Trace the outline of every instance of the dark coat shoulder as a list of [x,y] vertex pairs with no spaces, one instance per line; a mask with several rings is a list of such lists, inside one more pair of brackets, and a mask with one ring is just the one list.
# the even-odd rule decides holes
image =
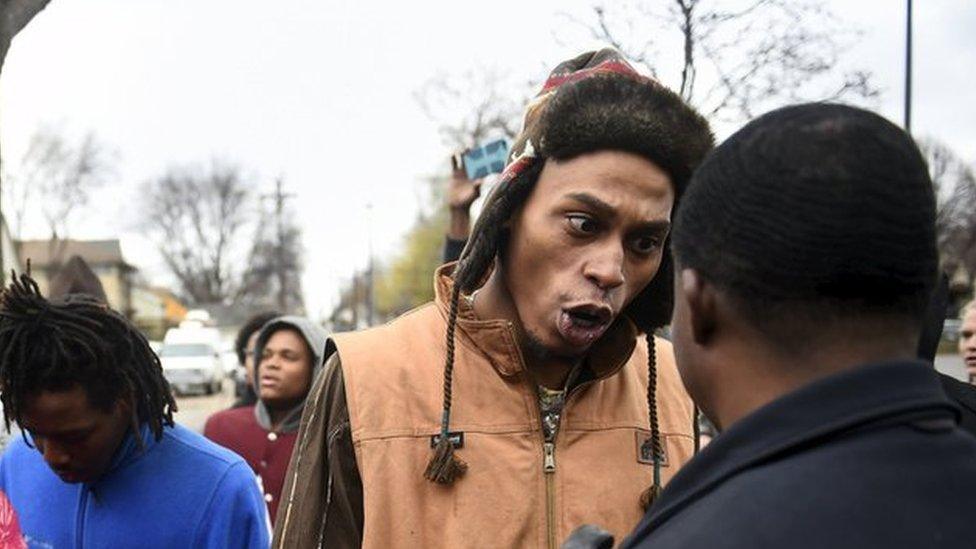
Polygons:
[[940,373],[939,376],[943,389],[950,400],[961,409],[960,428],[976,437],[976,386],[956,379],[950,376]]

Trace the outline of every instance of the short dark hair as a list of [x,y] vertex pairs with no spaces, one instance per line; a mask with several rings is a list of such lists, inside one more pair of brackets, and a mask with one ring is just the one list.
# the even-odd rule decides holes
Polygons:
[[239,330],[235,339],[234,348],[240,365],[244,365],[245,358],[247,343],[251,336],[258,331],[268,322],[275,318],[281,316],[280,313],[273,311],[268,311],[259,313],[249,318]]
[[26,400],[44,391],[62,391],[78,386],[85,391],[89,405],[107,412],[121,399],[129,399],[133,406],[133,424],[146,422],[158,440],[165,425],[173,426],[173,413],[177,407],[159,361],[145,337],[125,318],[94,297],[84,294],[72,294],[49,302],[42,296],[36,282],[27,275],[20,275],[0,294],[0,396],[5,414],[5,426],[9,432],[11,420],[21,423]]
[[749,320],[775,334],[784,321],[801,321],[807,328],[837,318],[900,317],[920,325],[937,277],[934,192],[925,162],[912,138],[892,123],[869,111],[837,104],[813,103],[777,109],[752,121],[716,148],[696,171],[677,213],[672,234],[674,254],[679,266],[691,268],[732,297]]

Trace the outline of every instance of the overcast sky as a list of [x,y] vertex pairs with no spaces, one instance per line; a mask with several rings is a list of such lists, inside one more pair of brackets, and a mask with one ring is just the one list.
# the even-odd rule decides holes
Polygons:
[[[517,79],[542,79],[547,66],[598,45],[576,33],[569,43],[552,39],[569,25],[562,13],[580,13],[594,1],[394,2],[335,0],[327,2],[224,0],[55,0],[15,39],[0,81],[0,137],[6,162],[16,162],[34,129],[43,124],[55,124],[76,135],[90,130],[118,153],[119,165],[114,182],[101,192],[86,219],[74,226],[72,238],[121,238],[127,258],[155,283],[170,281],[151,245],[136,233],[137,185],[173,164],[205,163],[214,158],[243,165],[266,193],[280,174],[297,198],[291,203],[304,233],[306,272],[303,280],[310,315],[326,316],[342,283],[355,269],[366,266],[370,236],[377,256],[389,256],[415,217],[425,177],[444,169],[447,153],[435,126],[417,105],[413,94],[434,73],[455,73],[479,64],[508,70]],[[927,0],[915,3],[915,73],[913,127],[916,134],[938,137],[971,162],[976,160],[976,103],[972,84],[976,70],[976,5],[967,0]],[[902,122],[905,3],[897,0],[829,1],[838,17],[864,31],[863,39],[846,55],[845,64],[871,69],[884,94],[874,107],[893,121]],[[719,138],[735,128],[721,126]]]

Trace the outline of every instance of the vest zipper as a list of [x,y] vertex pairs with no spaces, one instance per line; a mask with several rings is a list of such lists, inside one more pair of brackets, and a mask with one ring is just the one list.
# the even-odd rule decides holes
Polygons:
[[[591,385],[594,381],[589,381],[578,385],[568,392],[564,399],[557,426],[551,440],[546,440],[544,428],[542,432],[543,438],[543,469],[546,486],[546,512],[547,534],[547,545],[549,549],[555,549],[559,546],[556,539],[555,494],[555,482],[556,462],[555,453],[556,447],[555,443],[562,420],[565,416],[570,400],[580,392],[582,388]],[[540,410],[540,419],[544,420]]]
[[556,469],[555,458],[555,444],[547,441],[544,445],[544,473],[554,473]]
[[547,532],[547,544],[550,549],[554,549],[557,547],[556,540],[555,517],[555,480],[554,476],[556,468],[555,455],[555,442],[546,442],[543,444],[544,454],[543,468],[546,485],[546,510]]

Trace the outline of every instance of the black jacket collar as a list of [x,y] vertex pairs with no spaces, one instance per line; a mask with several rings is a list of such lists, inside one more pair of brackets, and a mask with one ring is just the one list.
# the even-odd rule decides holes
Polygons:
[[864,366],[814,382],[768,404],[733,425],[713,441],[675,476],[631,537],[637,539],[644,538],[648,532],[658,527],[689,504],[729,478],[742,471],[841,433],[896,419],[946,417],[958,422],[959,410],[947,401],[934,370],[924,362],[908,361]]
[[944,374],[938,374],[945,392],[949,398],[970,413],[976,413],[976,387],[970,384]]
[[961,419],[958,426],[976,437],[976,387],[970,384],[940,373],[939,377],[943,388],[950,401],[959,406],[961,411]]

